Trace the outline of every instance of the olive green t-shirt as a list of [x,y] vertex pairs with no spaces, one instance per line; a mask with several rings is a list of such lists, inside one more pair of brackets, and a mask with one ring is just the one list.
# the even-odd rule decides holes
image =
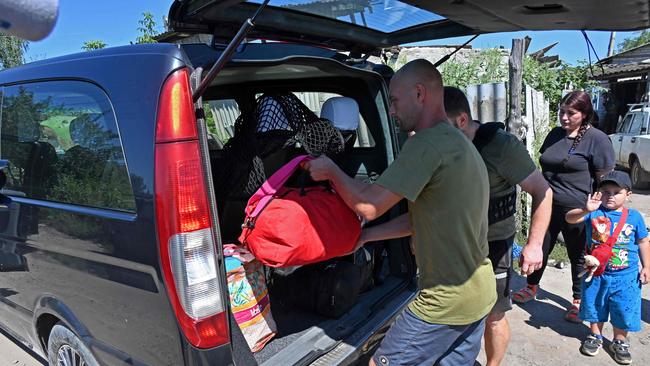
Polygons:
[[466,325],[481,319],[490,311],[496,299],[496,285],[491,263],[487,257],[488,251],[487,236],[488,180],[486,168],[481,157],[470,141],[458,130],[445,121],[420,132],[408,139],[397,158],[380,177],[376,183],[408,199],[409,219],[412,230],[412,240],[419,272],[418,284],[420,291],[416,298],[409,306],[410,310],[421,319],[431,323],[451,325]]
[[[490,141],[482,149],[480,153],[487,168],[490,191],[490,198],[498,198],[510,194],[516,190],[516,185],[522,181],[535,171],[536,167],[524,145],[513,135],[503,130],[499,129]],[[506,219],[496,222],[489,226],[488,233],[488,241],[507,239],[514,234],[516,230],[515,217],[514,215]]]

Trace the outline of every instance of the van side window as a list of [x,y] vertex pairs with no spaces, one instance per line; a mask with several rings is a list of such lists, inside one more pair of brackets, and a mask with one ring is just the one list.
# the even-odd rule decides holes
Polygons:
[[215,100],[204,102],[204,109],[206,116],[206,122],[209,134],[222,146],[231,138],[234,136],[234,124],[241,113],[238,103],[233,99],[224,99],[220,100]]
[[34,199],[61,202],[101,208],[135,211],[135,202],[115,121],[112,107],[105,93],[94,84],[78,81],[49,81],[5,87],[0,116],[0,157],[10,162],[4,194],[13,194]]
[[[293,92],[302,102],[319,116],[320,116],[323,105],[328,99],[335,97],[340,97],[341,95],[333,93],[321,92]],[[374,147],[375,145],[375,141],[363,118],[361,111],[359,114],[359,125],[357,129],[357,134],[356,141],[354,145],[355,148]]]
[[[321,109],[327,100],[334,97],[340,97],[341,95],[333,93],[319,92],[293,92],[294,95],[318,116],[320,116]],[[354,148],[375,147],[375,140],[366,123],[363,119],[363,114],[359,110],[359,126],[357,130],[356,140],[354,144]],[[255,96],[256,99],[263,95],[258,92]]]

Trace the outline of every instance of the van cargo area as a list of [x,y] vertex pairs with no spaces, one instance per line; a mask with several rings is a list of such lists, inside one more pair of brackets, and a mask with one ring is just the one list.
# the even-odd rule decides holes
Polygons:
[[[276,44],[277,58],[262,60],[255,44],[249,44],[219,74],[203,96],[210,160],[218,212],[222,244],[237,243],[244,217],[244,209],[249,196],[259,187],[260,183],[299,152],[296,146],[277,142],[277,134],[272,137],[257,130],[245,153],[231,147],[248,124],[261,122],[247,120],[245,114],[252,115],[262,96],[283,93],[293,93],[306,106],[318,116],[328,99],[340,97],[352,98],[358,104],[359,122],[353,143],[348,143],[343,152],[333,159],[348,175],[362,181],[372,182],[388,165],[395,155],[396,137],[390,132],[385,81],[382,75],[372,70],[372,63],[362,63],[362,67],[346,64],[347,56],[329,50],[285,44]],[[355,256],[364,255],[370,259],[371,273],[354,306],[338,318],[325,316],[297,305],[288,297],[308,296],[309,282],[291,283],[290,268],[266,269],[272,314],[277,326],[277,335],[262,349],[253,355],[259,364],[300,364],[312,362],[341,344],[355,339],[359,342],[365,342],[373,329],[395,315],[394,311],[383,311],[402,307],[386,306],[393,301],[408,301],[414,293],[414,264],[406,238],[368,244],[362,254],[351,255],[338,259],[355,263]],[[204,45],[182,45],[196,67],[208,68],[219,53]],[[374,223],[395,217],[405,210],[405,205],[399,205]],[[251,178],[257,182],[251,187]]]

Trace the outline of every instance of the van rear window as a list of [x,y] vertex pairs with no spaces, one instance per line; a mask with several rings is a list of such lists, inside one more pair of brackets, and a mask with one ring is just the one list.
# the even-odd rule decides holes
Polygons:
[[[234,99],[221,99],[215,100],[207,101],[204,109],[206,112],[206,122],[212,139],[217,140],[219,146],[223,146],[228,140],[234,136],[234,126],[237,119],[241,114],[240,109],[237,103]],[[320,117],[322,108],[326,101],[335,97],[340,97],[340,95],[326,92],[293,92],[310,110]],[[361,113],[359,113],[359,122],[356,131],[356,140],[353,147],[357,148],[374,147],[375,141]],[[258,92],[255,96],[256,100],[263,94]]]
[[78,81],[48,81],[5,87],[0,110],[0,158],[10,161],[6,183],[3,190],[5,194],[100,208],[135,211],[135,203],[112,107],[106,94],[94,84]]

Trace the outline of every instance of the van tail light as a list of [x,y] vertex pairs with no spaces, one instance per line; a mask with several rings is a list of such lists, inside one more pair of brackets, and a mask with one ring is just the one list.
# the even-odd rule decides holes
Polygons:
[[155,160],[155,197],[157,230],[161,263],[165,282],[172,306],[183,333],[190,343],[197,348],[212,348],[229,342],[229,334],[227,314],[223,299],[224,294],[217,264],[217,255],[212,233],[212,221],[194,113],[189,84],[188,69],[180,69],[172,74],[165,82],[160,99],[156,131]]

